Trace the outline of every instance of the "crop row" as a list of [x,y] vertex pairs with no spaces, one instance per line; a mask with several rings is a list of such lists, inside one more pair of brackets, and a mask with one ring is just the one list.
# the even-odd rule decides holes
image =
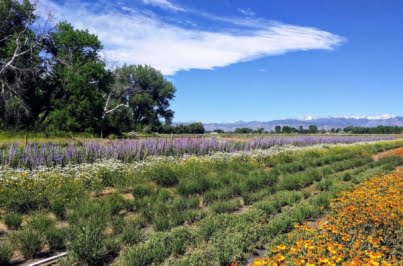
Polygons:
[[68,145],[60,145],[52,143],[28,143],[23,146],[16,144],[6,147],[0,148],[0,165],[6,165],[14,167],[36,168],[42,166],[48,166],[53,167],[58,165],[63,166],[68,164],[91,163],[100,160],[116,159],[125,162],[131,162],[141,160],[150,156],[180,156],[186,154],[202,155],[217,152],[231,152],[244,150],[263,149],[267,149],[276,146],[292,145],[295,146],[307,146],[319,144],[347,144],[361,142],[368,142],[395,139],[391,136],[307,136],[303,137],[281,137],[259,138],[251,138],[246,141],[238,142],[215,138],[170,138],[127,140],[101,141],[85,141],[77,143],[73,142]]
[[391,174],[379,176],[371,178],[359,185],[351,192],[344,193],[330,204],[330,213],[314,224],[310,223],[295,226],[295,229],[280,241],[273,242],[268,252],[269,257],[264,259],[256,259],[253,265],[312,265],[316,264],[325,265],[398,265],[402,258],[401,247],[401,229],[402,207],[403,172],[401,169]]

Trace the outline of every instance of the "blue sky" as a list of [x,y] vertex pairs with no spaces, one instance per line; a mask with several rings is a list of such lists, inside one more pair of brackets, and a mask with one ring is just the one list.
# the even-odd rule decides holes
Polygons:
[[403,0],[339,0],[335,1],[307,0],[233,0],[194,0],[190,1],[178,0],[67,1],[53,0],[40,0],[37,13],[45,17],[50,11],[56,20],[67,20],[78,28],[87,28],[98,35],[104,44],[103,56],[112,68],[123,63],[138,64],[149,64],[161,70],[177,89],[176,97],[172,104],[176,121],[225,122],[259,120],[263,121],[283,118],[312,116],[342,116],[388,114],[403,115]]

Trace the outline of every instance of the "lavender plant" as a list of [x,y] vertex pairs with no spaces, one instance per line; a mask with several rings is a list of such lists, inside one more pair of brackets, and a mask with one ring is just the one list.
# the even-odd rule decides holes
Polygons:
[[0,148],[0,165],[5,165],[18,168],[37,168],[41,166],[53,167],[58,166],[64,166],[68,164],[92,163],[101,160],[108,160],[113,159],[125,162],[139,161],[151,156],[180,156],[186,154],[202,155],[211,154],[217,152],[224,152],[247,151],[257,149],[268,149],[275,146],[283,146],[287,145],[298,146],[309,146],[319,144],[348,144],[360,142],[370,142],[384,140],[393,140],[394,136],[305,136],[303,137],[278,137],[254,138],[239,142],[230,140],[215,138],[205,138],[207,137],[195,138],[184,137],[178,138],[158,138],[134,140],[120,140],[102,141],[90,140],[77,143],[72,141],[69,145],[60,145],[52,143],[38,144],[40,143],[29,143],[22,147],[15,144],[7,148]]

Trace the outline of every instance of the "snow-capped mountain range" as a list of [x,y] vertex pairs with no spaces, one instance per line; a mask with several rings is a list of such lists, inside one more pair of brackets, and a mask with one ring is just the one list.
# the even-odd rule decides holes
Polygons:
[[382,115],[364,116],[354,116],[332,117],[320,117],[308,116],[297,118],[273,120],[271,121],[240,121],[232,123],[204,123],[204,126],[207,131],[211,131],[217,129],[221,129],[225,131],[233,131],[237,128],[250,128],[254,129],[263,128],[266,130],[274,130],[274,126],[288,126],[298,128],[302,126],[307,129],[311,125],[315,125],[320,129],[328,130],[332,128],[344,128],[349,126],[364,127],[374,127],[382,125],[385,126],[396,126],[403,127],[403,116],[399,116],[388,114],[380,114]]
[[[398,117],[396,115],[388,114],[380,114],[382,115],[366,116],[344,116],[326,117],[321,117],[324,118],[337,118],[354,119],[359,119],[378,120],[382,120],[394,118]],[[316,120],[322,118],[318,118],[314,116],[307,116],[303,117],[297,118],[297,120],[308,121]]]

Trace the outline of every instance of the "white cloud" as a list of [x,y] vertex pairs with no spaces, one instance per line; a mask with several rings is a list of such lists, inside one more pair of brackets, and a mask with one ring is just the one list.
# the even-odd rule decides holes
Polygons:
[[248,16],[254,16],[256,14],[251,8],[247,8],[243,9],[244,8],[239,8],[236,10],[242,14]]
[[143,3],[146,4],[158,7],[164,9],[166,9],[176,11],[186,11],[181,7],[176,5],[167,0],[142,0]]
[[167,23],[155,16],[149,16],[142,12],[133,11],[128,14],[124,14],[115,10],[94,11],[82,6],[69,5],[61,6],[54,3],[49,0],[43,0],[38,9],[39,14],[46,14],[49,7],[54,11],[56,18],[69,20],[76,28],[86,28],[91,32],[97,34],[104,45],[104,54],[108,61],[121,63],[138,64],[149,64],[158,69],[167,75],[172,75],[181,70],[200,69],[212,69],[250,60],[261,57],[286,53],[292,51],[318,49],[330,50],[345,40],[341,37],[316,28],[264,21],[251,30],[240,27],[229,30],[218,32],[196,29],[188,29]]

